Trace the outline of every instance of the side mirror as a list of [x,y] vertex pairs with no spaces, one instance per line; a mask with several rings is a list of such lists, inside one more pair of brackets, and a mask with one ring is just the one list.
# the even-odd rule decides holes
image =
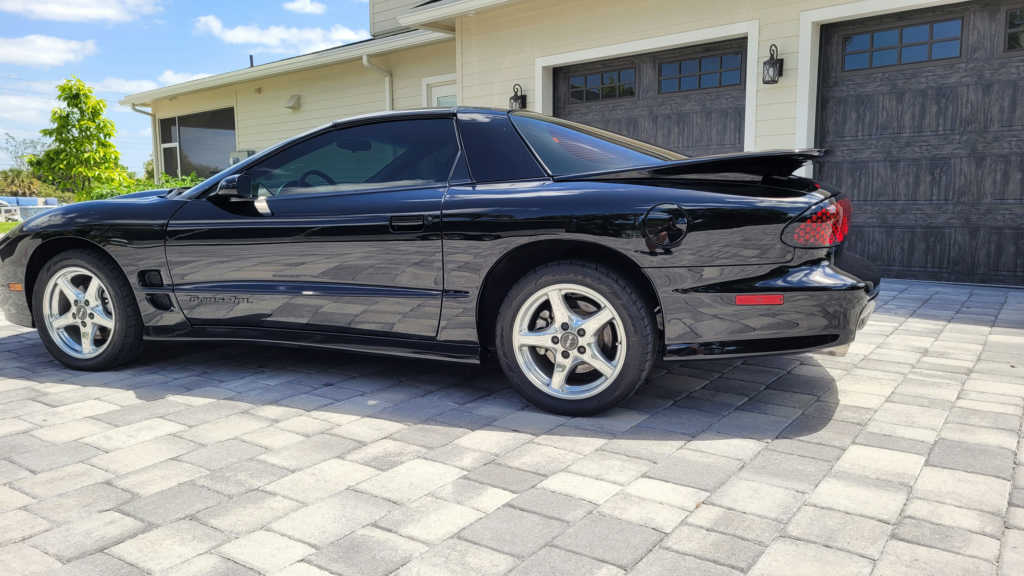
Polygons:
[[252,191],[252,180],[250,176],[243,174],[233,174],[221,180],[215,193],[215,196],[228,198],[234,201],[239,201],[254,200],[255,197]]

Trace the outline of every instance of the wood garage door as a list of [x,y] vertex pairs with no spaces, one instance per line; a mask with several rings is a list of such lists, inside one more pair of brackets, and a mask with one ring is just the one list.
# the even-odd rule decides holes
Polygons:
[[817,144],[832,153],[816,167],[816,178],[851,195],[855,206],[849,247],[878,264],[885,275],[908,278],[1024,285],[1024,2],[979,1],[831,25],[823,29],[817,122]]
[[557,68],[554,72],[554,112],[556,116],[609,130],[693,156],[739,151],[743,150],[744,128],[746,40],[724,42]]

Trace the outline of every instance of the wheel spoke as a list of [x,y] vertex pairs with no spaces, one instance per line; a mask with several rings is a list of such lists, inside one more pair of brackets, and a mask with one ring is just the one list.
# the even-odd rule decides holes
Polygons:
[[606,377],[612,375],[616,368],[614,364],[606,358],[602,352],[595,346],[588,346],[587,352],[584,356],[584,361],[589,365]]
[[59,287],[61,291],[70,302],[74,303],[74,302],[83,300],[84,294],[72,284],[68,278],[61,278],[59,281]]
[[601,329],[606,324],[615,319],[615,314],[607,307],[598,311],[592,315],[584,319],[581,327],[586,331],[586,334],[593,338],[597,337]]
[[556,361],[554,365],[550,384],[552,388],[559,392],[564,392],[567,379],[574,369],[579,363],[573,359],[563,359],[559,356],[556,356]]
[[72,317],[73,312],[70,309],[68,312],[52,320],[51,324],[55,330],[60,330],[77,323],[77,319]]
[[556,347],[552,340],[553,337],[557,337],[557,333],[553,331],[537,332],[521,332],[518,337],[518,344],[523,346],[550,349]]
[[94,277],[90,277],[89,284],[86,288],[84,295],[84,299],[94,306],[99,303],[99,292],[102,286],[98,278]]
[[95,324],[90,324],[81,330],[81,346],[83,354],[92,354],[95,348],[94,341],[96,335]]
[[92,315],[90,319],[93,323],[104,328],[112,329],[114,325],[114,321],[106,312],[101,305],[91,307],[90,311]]
[[553,325],[558,326],[564,323],[572,324],[573,315],[565,301],[565,294],[562,290],[552,289],[547,294],[548,300],[550,304],[552,315]]

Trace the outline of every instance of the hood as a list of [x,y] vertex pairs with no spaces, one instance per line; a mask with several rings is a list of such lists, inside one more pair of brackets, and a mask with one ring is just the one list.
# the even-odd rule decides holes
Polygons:
[[111,198],[112,200],[135,199],[147,198],[165,195],[173,189],[165,188],[163,189],[157,189],[141,191],[126,194]]

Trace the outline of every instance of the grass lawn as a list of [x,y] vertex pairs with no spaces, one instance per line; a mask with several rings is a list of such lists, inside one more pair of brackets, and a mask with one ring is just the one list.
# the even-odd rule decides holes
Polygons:
[[0,236],[17,226],[18,222],[0,222]]

